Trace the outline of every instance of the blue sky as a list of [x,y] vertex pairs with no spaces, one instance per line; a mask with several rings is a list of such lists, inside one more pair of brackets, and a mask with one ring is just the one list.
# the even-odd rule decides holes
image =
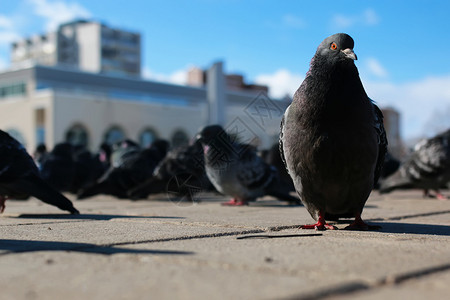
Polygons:
[[224,61],[226,72],[244,74],[248,81],[269,84],[273,97],[280,97],[286,94],[292,95],[303,79],[318,44],[327,36],[337,32],[346,32],[355,39],[355,51],[358,56],[357,65],[367,93],[381,106],[392,106],[402,113],[401,134],[406,139],[433,134],[450,126],[450,20],[448,16],[450,1],[406,1],[400,0],[392,1],[311,1],[279,0],[275,1],[233,0],[148,1],[52,0],[20,0],[16,1],[3,1],[0,11],[0,68],[7,68],[9,63],[9,45],[12,40],[55,29],[58,24],[79,17],[101,21],[111,26],[141,32],[143,39],[143,70],[146,78],[183,84],[187,69],[193,65],[206,68],[219,59]]

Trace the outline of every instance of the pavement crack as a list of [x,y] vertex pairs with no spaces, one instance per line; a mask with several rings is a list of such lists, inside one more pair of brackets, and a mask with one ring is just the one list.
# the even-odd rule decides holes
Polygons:
[[443,211],[438,211],[432,212],[422,213],[407,215],[391,217],[383,218],[376,218],[368,219],[365,221],[381,221],[396,220],[400,220],[412,218],[423,217],[438,215],[445,214],[450,214],[450,210],[445,210]]
[[266,231],[258,228],[253,230],[249,230],[229,232],[216,233],[196,235],[184,236],[165,238],[136,241],[121,242],[104,245],[99,245],[103,247],[107,246],[111,247],[118,246],[134,245],[139,244],[154,243],[165,242],[185,240],[198,239],[211,238],[229,236],[233,236],[247,234],[263,233]]
[[391,284],[399,284],[404,282],[405,281],[422,277],[445,271],[450,270],[450,263],[445,264],[432,267],[422,269],[415,271],[408,272],[401,274],[391,276],[387,276],[377,283],[381,286]]
[[372,283],[360,282],[352,282],[343,284],[325,289],[323,289],[306,294],[300,295],[295,295],[284,300],[289,300],[293,299],[298,300],[316,300],[325,299],[329,297],[344,296],[369,290],[382,288],[391,285],[399,285],[408,280],[417,279],[438,273],[450,270],[450,263],[425,268],[400,274],[388,275]]

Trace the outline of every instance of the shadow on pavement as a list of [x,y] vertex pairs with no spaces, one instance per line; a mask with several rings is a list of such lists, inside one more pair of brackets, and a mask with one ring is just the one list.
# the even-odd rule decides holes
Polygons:
[[6,239],[0,239],[0,251],[7,251],[0,254],[0,256],[13,253],[19,253],[43,251],[69,251],[87,253],[91,253],[108,255],[121,253],[132,254],[143,254],[166,255],[190,255],[195,253],[193,252],[165,250],[154,250],[134,249],[110,246],[98,245],[86,243],[63,242],[49,241],[14,240]]
[[419,234],[436,235],[445,236],[450,236],[450,226],[443,225],[423,224],[408,223],[392,222],[368,222],[372,225],[379,225],[383,228],[379,232],[390,233],[396,233]]
[[121,218],[126,219],[185,219],[185,217],[173,216],[144,216],[122,215],[96,214],[81,214],[77,215],[65,214],[22,214],[18,216],[12,218],[36,219],[61,219],[84,220],[108,220]]

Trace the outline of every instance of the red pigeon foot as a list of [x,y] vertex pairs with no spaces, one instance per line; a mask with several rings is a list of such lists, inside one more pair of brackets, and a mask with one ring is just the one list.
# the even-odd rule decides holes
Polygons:
[[369,231],[382,229],[381,228],[381,226],[375,225],[370,225],[364,222],[359,214],[355,217],[355,221],[351,224],[349,226],[345,227],[345,230],[365,231]]
[[326,222],[322,212],[321,213],[320,211],[319,216],[317,223],[308,225],[303,225],[299,228],[303,229],[307,229],[324,230],[328,230],[326,229],[333,230],[337,230],[337,227],[329,224],[327,223]]
[[6,205],[5,207],[5,202],[8,198],[8,197],[1,195],[0,196],[0,213],[3,213],[5,209]]
[[444,195],[440,193],[437,193],[436,196],[437,199],[440,200],[447,200],[447,197]]
[[231,199],[231,200],[227,202],[221,203],[222,206],[243,206],[248,205],[248,202],[243,200],[237,200],[234,198]]

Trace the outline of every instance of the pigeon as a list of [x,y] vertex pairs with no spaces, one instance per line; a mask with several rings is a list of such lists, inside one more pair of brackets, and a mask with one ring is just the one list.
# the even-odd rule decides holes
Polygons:
[[99,178],[103,175],[106,170],[104,164],[100,161],[98,156],[92,154],[89,150],[82,146],[74,146],[73,153],[74,169],[73,180],[71,185],[69,189],[69,192],[76,194],[82,189],[94,183]]
[[[424,189],[424,196],[435,197],[442,200],[447,198],[438,190],[450,182],[450,129],[429,139],[425,139],[416,144],[414,151],[395,173],[383,180],[380,185],[379,193],[388,193],[396,189],[403,188],[419,188]],[[428,190],[435,190],[437,194],[432,196]]]
[[73,157],[73,146],[67,142],[63,142],[55,145],[51,152],[47,155],[45,159],[42,163],[40,169],[41,177],[55,189],[61,192],[69,192],[73,183],[75,172],[75,163]]
[[339,33],[326,38],[318,47],[305,78],[282,117],[280,139],[280,151],[288,172],[292,178],[297,192],[310,214],[318,223],[303,226],[300,228],[317,230],[338,229],[334,226],[329,224],[325,220],[343,217],[355,217],[354,222],[345,228],[351,230],[367,230],[378,229],[378,226],[370,226],[362,220],[361,215],[366,201],[380,175],[387,147],[387,139],[383,124],[383,116],[381,111],[366,94],[354,62],[358,58],[353,50],[354,40],[346,33]]
[[279,143],[275,143],[270,149],[266,150],[266,153],[262,157],[266,163],[275,167],[278,173],[280,181],[280,186],[286,190],[290,192],[295,192],[295,187],[294,187],[292,179],[288,173],[282,160],[280,150]]
[[179,147],[170,151],[162,161],[158,165],[155,169],[151,178],[143,183],[132,189],[128,193],[129,197],[134,200],[146,198],[151,194],[155,194],[165,192],[172,194],[180,198],[190,201],[194,201],[193,196],[197,193],[203,191],[210,191],[214,190],[205,172],[202,144],[196,139],[192,144]]
[[84,199],[99,194],[106,194],[121,198],[128,198],[127,193],[129,189],[133,188],[142,183],[151,177],[156,166],[165,156],[168,150],[169,144],[166,140],[158,140],[153,143],[150,148],[142,149],[134,142],[127,140],[118,144],[113,151],[111,155],[111,166],[101,178],[95,183],[80,190],[77,196],[78,199]]
[[0,212],[3,212],[5,208],[5,201],[9,198],[21,197],[30,195],[39,199],[44,202],[55,206],[63,210],[69,211],[72,214],[79,214],[79,210],[75,209],[71,201],[53,188],[41,178],[38,168],[33,159],[21,144],[7,133],[1,130],[0,131]]
[[48,152],[45,144],[42,143],[38,145],[35,150],[32,157],[37,165],[39,169],[40,169],[44,161],[45,161],[49,154]]
[[224,205],[235,206],[248,205],[249,202],[266,195],[270,195],[290,202],[299,203],[299,200],[278,188],[278,178],[277,170],[263,161],[261,157],[257,155],[256,149],[252,146],[235,142],[229,134],[219,125],[210,125],[202,129],[197,137],[202,144],[204,154],[206,174],[218,192],[233,197],[230,201],[222,204]]

